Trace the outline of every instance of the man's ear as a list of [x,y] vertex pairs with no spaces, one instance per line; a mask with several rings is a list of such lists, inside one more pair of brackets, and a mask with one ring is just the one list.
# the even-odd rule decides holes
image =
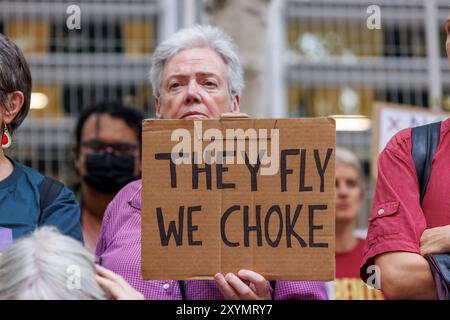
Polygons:
[[24,99],[24,94],[20,91],[15,91],[10,94],[11,95],[7,105],[3,112],[3,119],[4,123],[9,124],[13,121],[23,106],[25,98]]
[[232,111],[235,112],[239,112],[240,110],[240,97],[241,96],[237,95],[233,97],[232,106]]
[[161,106],[160,99],[159,97],[155,97],[155,103],[156,111],[155,113],[157,118],[160,119],[162,118],[161,110]]

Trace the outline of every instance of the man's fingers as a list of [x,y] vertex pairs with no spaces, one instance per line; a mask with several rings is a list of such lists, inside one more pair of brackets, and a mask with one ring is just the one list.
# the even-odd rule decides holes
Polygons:
[[225,277],[225,279],[230,286],[236,291],[238,295],[241,299],[250,300],[254,300],[258,298],[253,290],[237,276],[232,273],[228,273]]
[[116,274],[112,271],[108,269],[97,264],[95,264],[95,268],[97,273],[98,274],[106,278],[111,279],[115,278],[119,275]]
[[117,274],[112,271],[98,265],[96,265],[96,269],[97,273],[96,278],[97,282],[106,290],[116,299],[127,300],[142,300],[145,298],[144,295],[135,289],[121,276]]
[[427,248],[425,247],[420,247],[420,254],[423,256],[425,256],[428,252]]
[[121,298],[122,289],[121,288],[117,283],[111,280],[98,275],[97,276],[96,274],[95,279],[99,285],[113,297],[113,299],[117,300]]
[[240,270],[238,273],[239,278],[240,278],[245,281],[247,281],[253,284],[256,294],[259,298],[264,299],[271,299],[271,296],[268,282],[267,281],[263,276],[253,271],[249,270]]
[[425,230],[422,234],[421,238],[420,239],[420,245],[422,246],[427,243],[428,238],[428,234],[429,234],[428,230]]
[[99,265],[95,265],[96,270],[99,275],[112,281],[116,283],[121,286],[122,286],[123,289],[128,289],[130,286],[121,276],[108,269],[103,267]]
[[239,298],[237,293],[236,292],[230,285],[222,274],[218,273],[214,276],[214,279],[219,289],[225,298],[225,299],[230,300],[238,300]]

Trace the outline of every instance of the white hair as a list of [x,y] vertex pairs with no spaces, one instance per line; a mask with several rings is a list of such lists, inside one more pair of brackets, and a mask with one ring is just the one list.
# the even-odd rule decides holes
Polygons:
[[61,234],[53,227],[43,227],[36,230],[30,235],[15,241],[0,257],[0,300],[75,300],[106,299],[107,296],[102,288],[96,283],[95,276],[94,256],[90,253],[77,241],[67,236]]
[[361,163],[360,162],[358,158],[353,152],[348,149],[341,147],[336,147],[336,152],[335,156],[336,164],[342,164],[354,166],[358,171],[362,171]]
[[359,183],[360,183],[360,185],[361,189],[364,193],[365,187],[364,175],[361,163],[358,157],[351,150],[341,147],[336,147],[335,160],[335,164],[337,165],[341,164],[342,165],[347,165],[352,166],[357,170]]
[[230,97],[241,95],[244,86],[243,71],[242,65],[238,55],[236,46],[230,36],[226,34],[223,30],[217,27],[196,25],[195,27],[181,29],[159,45],[153,53],[151,70],[150,71],[150,80],[154,96],[159,98],[163,72],[165,64],[169,59],[181,51],[186,49],[199,48],[209,48],[215,51],[223,60],[226,66],[228,75],[228,86]]

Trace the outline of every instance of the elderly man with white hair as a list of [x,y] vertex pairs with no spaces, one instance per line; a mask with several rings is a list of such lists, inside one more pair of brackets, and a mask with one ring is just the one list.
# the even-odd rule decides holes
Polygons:
[[[156,116],[161,119],[218,119],[223,112],[239,112],[241,92],[244,86],[243,70],[232,39],[219,28],[207,26],[198,26],[181,30],[159,45],[154,53],[150,75],[156,106]],[[141,191],[142,181],[138,180],[129,184],[121,190],[109,205],[105,213],[96,252],[100,263],[107,268],[123,276],[134,288],[142,293],[146,299],[247,299],[251,300],[264,299],[327,299],[325,287],[321,282],[300,282],[277,281],[273,289],[263,276],[250,270],[240,270],[237,275],[230,273],[226,275],[216,274],[214,280],[190,281],[143,281],[141,274]]]

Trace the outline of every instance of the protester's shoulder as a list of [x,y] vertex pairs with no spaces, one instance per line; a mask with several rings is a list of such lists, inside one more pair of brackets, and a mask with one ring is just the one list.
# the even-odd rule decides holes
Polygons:
[[63,185],[61,190],[57,198],[56,199],[68,201],[70,201],[77,204],[78,206],[78,201],[75,193],[70,188],[65,185]]
[[43,175],[36,170],[16,161],[14,161],[14,166],[16,171],[17,170],[22,171],[25,176],[27,181],[31,183],[33,185],[37,186],[41,184],[44,178],[44,175]]
[[398,132],[391,138],[386,147],[387,148],[397,148],[404,145],[409,143],[410,145],[411,139],[411,132],[412,128],[408,126],[408,128],[403,129]]
[[450,117],[445,120],[442,121],[441,126],[441,131],[440,133],[442,137],[446,137],[447,135],[450,131]]
[[134,219],[135,223],[139,220],[141,208],[141,180],[136,180],[128,184],[119,191],[111,202],[107,206],[103,219],[103,227],[107,232],[116,231],[127,221]]
[[137,180],[136,180],[129,183],[118,192],[114,199],[115,201],[127,198],[127,199],[133,196],[140,199],[140,195],[142,186],[142,180],[141,179]]
[[[412,127],[401,130],[392,137],[387,144],[383,151],[384,153],[388,152],[396,154],[398,156],[407,156],[411,155],[412,143]],[[450,118],[442,121],[440,133],[443,138],[450,130]]]
[[393,153],[399,156],[403,156],[410,155],[411,153],[411,129],[413,129],[409,127],[402,130],[397,133],[390,139],[385,148],[382,153],[384,153],[388,152]]
[[[39,187],[42,183],[45,177],[45,176],[41,174],[41,173],[34,169],[24,165],[18,162],[15,162],[15,167],[16,165],[18,169],[23,171],[26,176],[28,181],[33,185],[34,185],[39,188]],[[74,192],[61,182],[59,180],[55,179],[57,181],[63,184],[60,192],[57,197],[58,199],[63,198],[67,198],[74,199],[76,198]]]
[[141,210],[141,193],[142,181],[143,180],[139,179],[128,184],[119,191],[109,205],[107,209],[108,213],[113,213],[117,211],[125,212],[137,210]]

